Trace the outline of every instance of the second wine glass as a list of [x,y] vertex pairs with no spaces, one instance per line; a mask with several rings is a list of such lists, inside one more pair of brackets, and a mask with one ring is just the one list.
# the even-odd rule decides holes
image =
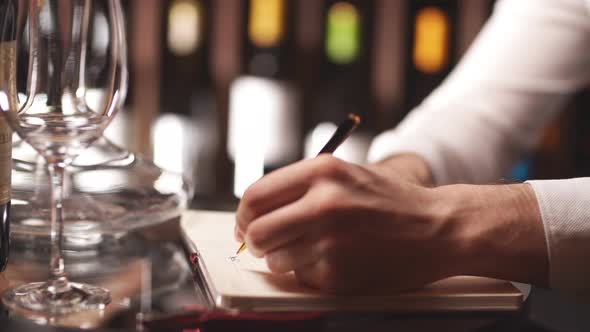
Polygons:
[[[9,290],[3,295],[3,302],[10,307],[18,307],[46,314],[60,314],[89,309],[103,309],[110,301],[110,295],[108,290],[92,285],[70,282],[66,277],[62,255],[63,229],[64,174],[67,167],[77,155],[101,136],[103,131],[122,104],[126,94],[127,76],[125,34],[122,10],[118,0],[64,0],[16,1],[14,41],[3,46],[14,48],[15,57],[10,61],[3,61],[3,70],[14,71],[14,89],[4,89],[10,102],[1,108],[12,129],[46,159],[51,182],[50,277],[48,281],[25,284]],[[3,35],[3,40],[11,39]]]

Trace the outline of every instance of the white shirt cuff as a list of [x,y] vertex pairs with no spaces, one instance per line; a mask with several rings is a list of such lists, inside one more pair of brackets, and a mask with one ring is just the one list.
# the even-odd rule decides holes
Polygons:
[[539,207],[545,231],[549,258],[549,274],[551,287],[578,296],[587,297],[590,293],[590,243],[590,178],[576,178],[564,180],[545,180],[527,181],[532,187],[535,193]]

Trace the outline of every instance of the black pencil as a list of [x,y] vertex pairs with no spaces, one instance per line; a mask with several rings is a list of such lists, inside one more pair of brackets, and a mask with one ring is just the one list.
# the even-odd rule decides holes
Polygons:
[[330,139],[321,150],[318,154],[319,155],[323,153],[332,153],[349,137],[352,132],[360,123],[360,117],[351,113],[347,115],[347,119],[340,124]]
[[[339,125],[334,133],[318,154],[318,156],[324,153],[333,153],[350,135],[354,130],[360,123],[360,118],[357,114],[349,113],[346,120],[345,120]],[[236,255],[240,254],[244,250],[247,248],[245,242],[241,244],[236,253]]]

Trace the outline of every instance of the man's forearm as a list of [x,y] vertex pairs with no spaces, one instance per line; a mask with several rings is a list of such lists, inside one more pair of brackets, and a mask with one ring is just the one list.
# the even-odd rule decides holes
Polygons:
[[421,157],[419,155],[407,153],[408,154],[402,154],[396,155],[376,163],[374,164],[380,171],[380,172],[388,177],[397,178],[397,179],[401,178],[420,185],[427,186],[433,186],[433,178],[429,167],[425,160]]
[[529,283],[542,286],[548,286],[548,258],[544,231],[538,206],[533,190],[528,184],[514,184],[510,185],[491,185],[487,186],[465,185],[453,185],[434,188],[440,197],[438,209],[451,226],[454,239],[453,248],[457,254],[456,266],[452,267],[456,274],[485,276]]

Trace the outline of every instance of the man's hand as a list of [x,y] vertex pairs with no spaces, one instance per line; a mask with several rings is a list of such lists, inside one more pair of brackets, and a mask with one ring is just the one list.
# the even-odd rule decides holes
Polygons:
[[406,179],[398,180],[383,164],[364,166],[349,164],[327,154],[313,159],[302,161],[270,173],[247,189],[237,210],[236,239],[246,242],[249,251],[257,257],[265,257],[270,270],[277,273],[293,271],[300,281],[313,287],[336,293],[411,289],[452,275],[478,275],[545,285],[547,281],[547,255],[542,224],[532,189],[526,184],[490,186],[455,185],[432,188],[421,186]]
[[299,280],[314,287],[337,292],[348,292],[367,288],[380,289],[386,288],[404,289],[417,287],[453,274],[453,261],[457,254],[453,250],[452,228],[441,213],[446,210],[438,207],[433,190],[380,174],[378,165],[363,167],[347,163],[329,155],[324,155],[316,158],[299,162],[269,174],[248,188],[238,208],[236,235],[240,242],[244,237],[249,251],[257,257],[265,257],[271,271],[280,273],[294,271]]

